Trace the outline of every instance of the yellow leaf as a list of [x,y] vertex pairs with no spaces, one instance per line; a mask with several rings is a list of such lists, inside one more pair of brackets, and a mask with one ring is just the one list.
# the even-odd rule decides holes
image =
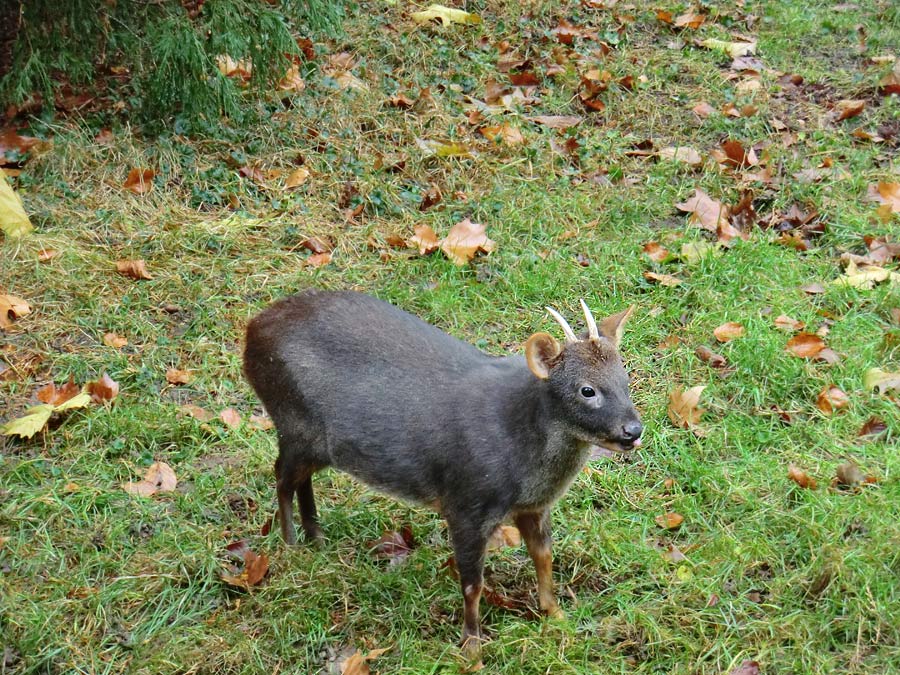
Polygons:
[[447,157],[460,157],[473,158],[477,155],[465,145],[461,143],[453,142],[445,142],[429,139],[416,139],[417,144],[428,156]]
[[81,408],[87,406],[91,401],[90,395],[86,393],[81,393],[52,408],[54,412],[59,412],[71,409]]
[[32,226],[19,197],[8,183],[4,172],[0,168],[0,229],[10,238],[16,238],[24,236],[33,230]]
[[411,13],[411,18],[418,23],[427,23],[438,18],[445,27],[453,23],[464,24],[478,24],[482,21],[480,16],[475,14],[437,4],[433,4],[420,12]]
[[900,273],[895,272],[876,266],[867,266],[860,270],[855,263],[851,261],[848,265],[845,274],[832,281],[833,285],[852,287],[860,289],[871,289],[876,282],[887,281],[891,284],[895,284],[900,283]]
[[734,59],[745,56],[754,55],[756,52],[756,42],[729,42],[710,38],[699,42],[700,46],[716,51],[720,51],[725,53]]
[[879,368],[871,368],[866,370],[863,376],[863,383],[866,390],[878,390],[882,393],[892,389],[900,391],[900,373],[887,372]]
[[26,416],[11,420],[5,424],[0,429],[0,434],[5,435],[17,435],[23,438],[30,438],[43,429],[52,414],[54,410],[53,406],[45,404],[36,406],[28,410]]

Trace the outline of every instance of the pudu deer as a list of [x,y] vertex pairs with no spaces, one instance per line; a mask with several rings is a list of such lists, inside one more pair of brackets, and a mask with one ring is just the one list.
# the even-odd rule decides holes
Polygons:
[[493,530],[510,516],[520,530],[536,569],[540,608],[550,616],[562,616],[552,585],[550,507],[561,497],[597,445],[623,453],[639,445],[643,428],[629,394],[629,379],[618,351],[623,325],[633,308],[596,323],[582,299],[587,334],[580,339],[559,312],[547,307],[566,335],[564,344],[542,331],[527,339],[524,356],[494,357],[387,303],[361,293],[309,290],[274,303],[250,321],[247,331],[243,370],[278,429],[279,455],[275,465],[280,526],[284,541],[294,545],[293,501],[296,496],[305,535],[312,540],[321,536],[312,486],[313,473],[330,465],[343,470],[370,486],[400,498],[432,506],[446,519],[464,596],[463,650],[468,659],[480,659],[481,633],[479,611],[486,543]]

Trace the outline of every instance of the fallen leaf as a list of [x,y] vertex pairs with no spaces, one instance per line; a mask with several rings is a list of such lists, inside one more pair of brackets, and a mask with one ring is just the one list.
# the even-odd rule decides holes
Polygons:
[[502,143],[508,146],[514,146],[523,144],[525,139],[519,130],[515,127],[508,124],[498,125],[499,126],[482,127],[479,132],[489,140],[496,143]]
[[324,266],[331,262],[332,258],[332,252],[323,252],[321,253],[315,253],[306,258],[303,262],[303,266],[308,266],[316,268]]
[[664,529],[672,530],[677,529],[681,526],[684,520],[683,516],[675,512],[668,512],[664,514],[656,516],[654,519],[658,526]]
[[876,417],[872,417],[864,423],[858,433],[858,437],[877,436],[887,431],[887,424],[882,420]]
[[220,412],[219,417],[230,429],[237,429],[241,424],[241,417],[239,412],[232,407],[228,407]]
[[165,376],[168,383],[175,385],[188,384],[192,381],[193,377],[192,371],[175,369],[174,367],[167,370]]
[[405,526],[401,532],[391,531],[385,532],[379,540],[367,543],[371,553],[376,557],[389,559],[389,565],[395,565],[400,563],[411,553],[415,546],[415,542],[413,537],[411,527]]
[[826,346],[824,340],[817,335],[809,333],[799,333],[791,338],[786,345],[786,351],[798,357],[805,358],[815,358]]
[[801,287],[801,290],[810,295],[823,294],[827,292],[827,290],[821,283],[813,283],[807,284]]
[[813,490],[817,488],[817,481],[809,476],[801,469],[794,464],[790,464],[788,470],[788,478],[797,484],[801,488]]
[[734,322],[727,322],[714,329],[713,333],[717,340],[723,343],[742,336],[745,334],[745,328],[740,323]]
[[673,22],[673,25],[679,28],[683,28],[698,29],[704,22],[706,17],[704,15],[689,11],[676,17]]
[[509,547],[516,547],[520,546],[522,541],[521,534],[517,527],[508,525],[502,525],[494,529],[489,538],[485,549],[489,551]]
[[113,332],[108,332],[103,335],[103,343],[107,346],[118,349],[128,345],[128,339]]
[[17,296],[9,295],[0,295],[0,329],[7,329],[12,325],[12,321],[28,314],[31,312],[31,307],[25,300]]
[[0,229],[9,239],[19,238],[31,232],[33,227],[25,210],[21,200],[8,182],[4,171],[0,168]]
[[707,346],[698,346],[694,353],[703,361],[707,363],[714,368],[723,368],[727,367],[727,361],[724,356],[714,352]]
[[732,670],[728,675],[759,675],[760,671],[759,663],[751,660],[744,660],[741,664]]
[[683,562],[687,560],[687,558],[681,550],[674,544],[670,543],[664,550],[663,555],[666,559],[672,562]]
[[39,389],[36,393],[36,398],[40,401],[55,407],[60,405],[73,398],[81,392],[82,387],[74,382],[74,379],[70,376],[69,380],[65,384],[58,387],[52,382]]
[[680,256],[684,261],[690,265],[695,265],[708,256],[713,255],[721,255],[721,250],[719,244],[713,244],[703,241],[696,242],[688,242],[682,245],[680,252]]
[[900,372],[888,372],[878,368],[871,368],[866,370],[863,376],[863,385],[866,390],[873,391],[883,394],[891,390],[895,390],[900,391]]
[[703,191],[697,188],[694,195],[683,203],[675,204],[676,208],[691,214],[689,219],[690,223],[698,225],[704,229],[717,233],[722,226],[730,227],[728,220],[729,211],[728,207],[713,199]]
[[282,91],[301,91],[305,89],[305,83],[301,76],[299,66],[293,64],[285,73],[279,81],[277,85],[277,88]]
[[818,395],[816,402],[817,408],[827,415],[831,415],[838,410],[846,407],[849,403],[849,396],[835,385],[831,385],[825,387]]
[[299,167],[290,173],[285,180],[285,189],[292,189],[301,186],[306,182],[310,175],[310,171],[304,167]]
[[889,206],[894,213],[900,213],[900,183],[878,182],[880,183],[869,185],[868,190],[868,195],[869,199]]
[[654,281],[663,286],[670,287],[676,286],[682,283],[681,279],[669,274],[662,274],[646,271],[642,275],[650,281]]
[[708,102],[704,101],[700,101],[692,107],[692,111],[700,117],[704,119],[710,116],[716,110]]
[[333,242],[327,237],[322,237],[312,236],[303,240],[299,245],[313,253],[327,253],[333,251]]
[[669,251],[657,242],[653,241],[643,244],[643,251],[651,260],[662,263],[670,257]]
[[47,404],[30,407],[24,416],[10,420],[0,427],[0,434],[5,435],[16,435],[22,438],[30,438],[43,429],[47,422],[50,418],[54,410],[54,406]]
[[184,404],[179,407],[179,410],[191,417],[201,422],[209,422],[215,417],[214,413],[194,404]]
[[145,194],[151,191],[153,187],[152,180],[156,174],[154,170],[145,168],[144,169],[132,168],[123,184],[124,188],[136,194],[141,195]]
[[44,263],[54,259],[62,255],[61,251],[54,249],[42,249],[37,257],[38,261]]
[[476,153],[463,143],[446,141],[447,142],[430,139],[423,139],[417,138],[416,142],[419,148],[428,156],[435,156],[440,158],[451,157],[473,158],[476,157]]
[[692,148],[687,146],[668,146],[660,149],[657,154],[660,158],[668,160],[683,162],[691,166],[702,166],[703,160],[699,152]]
[[780,314],[774,321],[776,328],[789,332],[793,332],[801,330],[805,327],[804,323],[794,319],[784,314]]
[[364,657],[359,651],[353,652],[349,657],[339,662],[340,666],[340,675],[370,675],[370,669],[367,662],[373,660],[386,652],[390,648],[380,648],[369,651]]
[[834,110],[837,114],[837,121],[841,121],[855,117],[861,113],[866,106],[866,100],[851,100],[845,99],[837,102],[834,107]]
[[485,225],[472,222],[468,217],[453,226],[440,244],[441,249],[454,264],[464,265],[470,261],[479,253],[489,254],[495,248],[495,242],[487,238]]
[[41,139],[35,137],[20,135],[15,128],[10,127],[4,130],[0,134],[0,167],[8,163],[5,157],[6,153],[14,153],[18,155],[23,155],[28,152],[31,148],[42,143]]
[[710,38],[702,41],[698,42],[699,46],[716,51],[723,52],[734,59],[744,56],[752,55],[756,53],[756,42],[729,42]]
[[541,115],[526,118],[536,123],[555,129],[566,129],[580,124],[583,118],[578,116],[550,116]]
[[92,401],[97,403],[114,400],[118,396],[119,390],[119,384],[110,378],[108,374],[104,372],[100,379],[86,384],[86,391],[90,396]]
[[216,64],[219,71],[222,75],[244,81],[248,81],[252,76],[252,62],[248,59],[244,59],[236,60],[227,54],[223,54],[216,57]]
[[135,260],[120,260],[116,262],[116,266],[117,272],[127,277],[137,280],[149,280],[153,278],[146,268],[146,263],[142,258]]
[[247,547],[243,552],[244,569],[240,571],[233,569],[234,574],[221,573],[220,577],[224,582],[232,586],[249,590],[251,587],[259,584],[268,572],[268,557],[264,554],[258,555]]
[[417,23],[427,23],[439,18],[444,27],[447,27],[454,23],[459,24],[480,24],[482,20],[479,15],[452,8],[437,4],[432,4],[422,11],[413,13],[409,16]]
[[676,427],[688,429],[698,424],[701,416],[705,410],[698,408],[701,392],[706,388],[704,384],[685,390],[677,388],[670,392],[670,400],[667,411],[669,418]]
[[177,478],[172,468],[167,464],[163,462],[154,462],[148,469],[144,477],[141,481],[125,483],[122,486],[123,490],[131,494],[142,496],[151,496],[159,492],[169,492],[174,491],[177,485]]
[[833,285],[840,286],[851,287],[863,290],[872,289],[876,283],[887,281],[891,284],[900,284],[900,273],[885,269],[875,265],[868,265],[864,267],[858,267],[854,261],[850,260],[844,274],[831,281]]
[[429,255],[440,248],[440,242],[436,234],[430,226],[426,224],[422,224],[414,226],[414,236],[410,238],[410,242],[418,247],[420,255]]
[[857,465],[852,460],[838,466],[836,470],[836,477],[838,485],[846,487],[853,487],[863,482],[865,477]]
[[248,428],[259,430],[268,430],[274,428],[274,423],[272,419],[266,415],[261,415],[253,414],[249,417],[248,424]]

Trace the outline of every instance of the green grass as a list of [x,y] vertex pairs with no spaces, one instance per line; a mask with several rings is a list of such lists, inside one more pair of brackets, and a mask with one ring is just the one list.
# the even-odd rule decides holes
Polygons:
[[[899,124],[900,102],[873,94],[884,68],[867,62],[900,43],[898,12],[889,3],[865,1],[843,12],[807,3],[746,3],[752,21],[723,4],[697,32],[678,33],[656,20],[654,8],[599,10],[555,2],[474,4],[486,21],[481,27],[409,29],[402,5],[365,2],[346,23],[346,43],[319,45],[323,55],[352,50],[369,91],[345,92],[317,73],[287,108],[273,98],[267,127],[219,130],[212,139],[145,138],[118,122],[112,148],[91,142],[104,118],[32,124],[33,132],[53,137],[53,148],[28,160],[16,183],[38,230],[28,240],[0,242],[0,292],[26,297],[34,311],[3,336],[2,421],[20,415],[44,382],[95,379],[105,370],[122,388],[115,403],[70,413],[30,441],[0,438],[0,648],[6,650],[0,673],[211,673],[332,672],[341,653],[391,647],[370,666],[380,673],[457,672],[463,599],[445,564],[451,551],[439,516],[373,493],[339,472],[324,471],[314,481],[327,543],[287,550],[276,534],[259,534],[274,508],[275,433],[200,422],[179,411],[188,402],[215,412],[234,406],[245,419],[261,408],[240,373],[241,330],[250,316],[275,299],[309,286],[360,289],[391,301],[494,354],[515,352],[533,331],[554,329],[542,308],[549,303],[575,318],[580,296],[600,315],[637,305],[622,345],[646,428],[644,448],[627,462],[599,461],[579,476],[554,511],[555,580],[567,621],[550,621],[483,603],[486,673],[727,673],[746,659],[757,660],[765,673],[889,673],[900,663],[900,508],[897,398],[863,390],[865,369],[900,370],[896,287],[856,290],[833,287],[842,251],[864,252],[863,235],[900,235],[897,217],[882,223],[865,197],[869,183],[897,179],[896,142],[862,143],[849,132]],[[651,239],[674,251],[708,237],[673,208],[700,187],[725,203],[737,203],[742,187],[709,158],[701,169],[629,155],[639,142],[693,146],[705,156],[726,137],[757,146],[779,180],[768,186],[750,182],[760,215],[785,212],[792,204],[819,211],[828,228],[805,254],[778,244],[775,232],[756,229],[748,240],[698,262],[652,263],[640,250]],[[595,65],[616,75],[646,76],[633,91],[609,87],[605,112],[590,118],[575,97],[582,65],[544,83],[540,103],[527,109],[487,113],[487,124],[512,123],[526,135],[524,148],[491,147],[465,119],[466,94],[482,99],[503,39],[540,66],[554,46],[547,33],[563,18],[593,28],[616,48]],[[386,238],[427,222],[441,235],[465,215],[485,224],[498,249],[467,267],[388,246]],[[759,39],[760,58],[772,70],[800,74],[827,94],[779,91],[778,73],[765,71],[757,95],[737,93],[724,57],[689,45],[695,37],[729,39],[732,31]],[[533,568],[523,547],[489,553],[486,580],[496,591],[536,609]],[[221,583],[227,544],[242,537],[272,560],[268,579],[246,594]],[[832,367],[785,354],[788,335],[772,323],[782,312],[819,329],[842,359]],[[702,437],[673,426],[666,413],[670,390],[704,384]],[[237,175],[242,164],[289,171],[301,158],[313,175],[294,193],[260,187]],[[143,499],[120,490],[157,459],[171,464],[180,481],[176,492]],[[369,543],[408,524],[419,544],[401,565],[372,556]],[[478,160],[426,158],[415,138],[454,138],[478,146]],[[878,481],[853,491],[829,487],[837,466],[851,458]],[[698,118],[689,109],[698,101],[757,105],[755,116]],[[156,189],[140,198],[119,188],[133,166],[157,168]],[[332,237],[333,263],[313,270],[300,243],[310,235]],[[584,114],[586,121],[565,133],[544,129],[523,119],[532,114]],[[850,405],[831,417],[815,408],[817,393],[832,383],[849,394]],[[793,175],[826,157],[850,176],[803,183]],[[866,97],[867,110],[842,124],[827,118],[832,102]],[[143,257],[154,279],[137,282],[115,274],[114,262]],[[405,112],[384,103],[399,90],[414,98],[427,86],[432,101]],[[339,201],[350,181],[367,207],[349,223]],[[726,320],[744,324],[746,336],[718,345],[711,331]],[[728,358],[728,374],[712,369],[694,354],[704,344]],[[791,463],[818,479],[818,490],[801,490],[786,478]],[[549,138],[578,138],[576,163],[551,151]],[[885,420],[889,431],[873,440],[856,437],[871,416]],[[653,519],[669,510],[685,516],[678,532],[661,531]],[[678,275],[684,283],[671,289],[644,279],[645,270]],[[171,367],[194,370],[190,385],[169,386],[164,373]],[[440,188],[444,201],[423,213],[417,204],[431,185]],[[376,167],[378,157],[407,162],[400,173]],[[106,331],[128,337],[122,350],[103,345]],[[674,543],[688,559],[674,564],[660,552]],[[773,116],[790,125],[792,145],[771,124]],[[49,263],[36,261],[41,247],[62,252]],[[799,290],[812,281],[829,287],[821,296]],[[597,45],[579,39],[573,48],[587,57]],[[858,24],[866,26],[866,48],[858,49]]]

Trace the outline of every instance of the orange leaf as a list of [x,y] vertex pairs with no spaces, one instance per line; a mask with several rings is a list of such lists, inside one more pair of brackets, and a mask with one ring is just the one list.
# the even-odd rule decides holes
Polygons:
[[145,260],[139,259],[137,260],[120,260],[116,262],[116,268],[119,273],[136,280],[149,280],[153,278],[147,270]]
[[674,24],[676,27],[683,28],[697,29],[704,23],[705,19],[704,15],[691,12],[687,12],[681,15],[680,15],[674,19]]
[[310,171],[304,167],[300,167],[289,174],[285,181],[285,189],[291,189],[303,185],[310,176]]
[[303,263],[305,266],[309,266],[317,268],[326,265],[332,261],[332,252],[323,252],[321,253],[315,253],[306,258]]
[[193,378],[192,371],[175,369],[176,368],[171,368],[166,371],[166,380],[171,384],[177,385],[182,384],[189,384]]
[[26,315],[31,312],[31,307],[25,300],[19,297],[11,295],[0,295],[0,329],[5,329],[12,325],[12,320]]
[[496,143],[502,143],[508,146],[514,146],[524,143],[524,138],[518,129],[508,124],[498,125],[499,126],[484,127],[480,129],[480,133],[489,140]]
[[798,357],[805,358],[814,358],[825,349],[825,343],[823,339],[816,335],[808,333],[799,333],[790,339],[786,346],[786,350],[790,353]]
[[108,374],[104,372],[100,379],[86,384],[86,392],[91,395],[92,400],[96,402],[112,401],[118,396],[119,390],[119,384],[110,378]]
[[669,251],[657,242],[653,241],[643,244],[643,252],[652,260],[656,262],[663,262],[670,257]]
[[839,101],[835,104],[834,109],[838,114],[837,121],[841,121],[852,118],[860,114],[866,106],[866,100],[849,100],[845,99]]
[[662,528],[671,530],[679,528],[682,524],[684,520],[683,516],[675,512],[668,512],[662,515],[659,515],[654,518],[655,522]]
[[830,415],[839,409],[846,407],[849,403],[849,396],[835,385],[831,385],[825,387],[818,395],[816,405],[824,414]]
[[642,275],[650,281],[654,281],[663,286],[671,287],[676,286],[682,283],[681,279],[672,275],[656,273],[645,271]]
[[112,332],[104,333],[103,339],[103,343],[107,346],[118,349],[128,345],[128,340],[124,337]]
[[810,477],[802,469],[791,463],[788,470],[788,478],[794,482],[800,487],[806,489],[816,489],[817,485],[815,479]]
[[199,406],[192,404],[183,404],[179,409],[184,413],[201,422],[208,422],[214,418],[214,414],[211,412]]
[[876,201],[884,205],[889,205],[891,210],[895,213],[900,213],[900,183],[893,183],[882,182],[868,186],[868,196],[870,200]]
[[81,392],[82,387],[76,384],[71,375],[67,383],[58,388],[52,381],[37,391],[36,396],[42,403],[58,406],[72,398]]
[[687,429],[697,425],[704,410],[698,407],[701,393],[705,388],[704,384],[690,388],[686,391],[679,388],[674,389],[669,395],[670,401],[667,411],[670,419],[676,427]]
[[441,243],[441,248],[454,264],[463,265],[470,261],[479,253],[489,254],[495,247],[495,242],[487,238],[485,225],[472,222],[468,217],[453,226]]
[[219,417],[230,429],[237,429],[241,424],[241,417],[239,413],[236,409],[231,407],[224,409],[220,412]]
[[121,486],[126,492],[142,496],[151,496],[158,492],[171,492],[177,487],[177,478],[171,467],[167,464],[163,462],[155,462],[148,469],[142,481],[125,483]]
[[723,343],[742,336],[745,334],[745,328],[740,323],[734,322],[728,322],[721,325],[714,330],[714,335],[718,341]]
[[675,205],[680,210],[690,213],[689,222],[712,232],[718,233],[721,227],[730,228],[728,220],[729,208],[721,203],[713,199],[703,191],[697,188],[694,195],[686,201]]
[[153,186],[152,180],[156,174],[154,170],[145,168],[141,169],[137,168],[132,168],[123,184],[124,188],[136,194],[141,195],[145,194],[152,190]]
[[774,321],[775,326],[781,330],[784,330],[790,332],[801,330],[804,328],[805,324],[786,315],[782,314],[777,317]]
[[429,225],[423,224],[414,226],[414,235],[409,241],[418,247],[420,255],[428,255],[440,248],[440,242],[432,228]]

